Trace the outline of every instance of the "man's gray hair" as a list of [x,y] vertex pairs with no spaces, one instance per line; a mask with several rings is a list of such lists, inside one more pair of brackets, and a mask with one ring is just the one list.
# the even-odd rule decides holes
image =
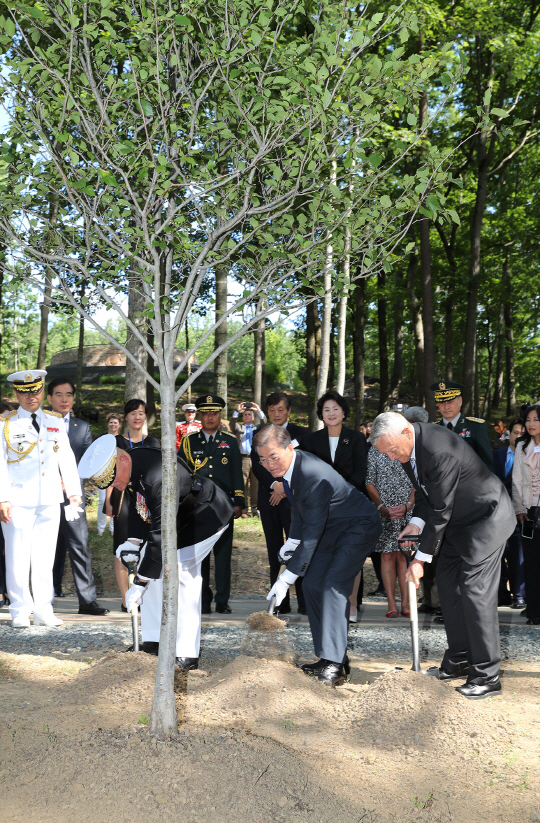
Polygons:
[[291,437],[287,429],[275,424],[266,424],[259,430],[253,439],[253,446],[258,452],[261,447],[265,447],[271,442],[284,449],[288,447],[292,442]]
[[427,423],[429,420],[429,414],[427,410],[422,407],[418,406],[411,406],[405,410],[404,414],[406,418],[409,422]]
[[370,437],[370,443],[374,446],[379,438],[384,435],[399,436],[409,424],[401,412],[389,411],[378,415],[372,425],[372,429]]

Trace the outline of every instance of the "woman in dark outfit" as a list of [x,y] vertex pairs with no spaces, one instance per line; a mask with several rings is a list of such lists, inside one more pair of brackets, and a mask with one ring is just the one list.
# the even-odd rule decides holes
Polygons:
[[[330,465],[346,480],[364,494],[366,493],[365,481],[367,469],[367,445],[365,435],[342,424],[349,415],[349,403],[336,391],[331,390],[322,395],[317,404],[317,416],[325,423],[325,428],[307,435],[303,440],[302,449],[318,457]],[[357,596],[361,575],[361,571],[355,580],[354,588],[350,598],[351,606],[349,622],[356,622]]]
[[[157,438],[142,434],[147,415],[147,407],[145,401],[138,399],[132,399],[125,404],[124,413],[127,429],[126,435],[116,435],[117,447],[129,451],[136,448],[155,448],[160,449],[160,442]],[[128,539],[127,529],[130,500],[128,495],[124,495],[119,513],[114,519],[113,552]],[[122,610],[125,610],[125,596],[129,587],[127,570],[118,558],[115,558],[115,569],[117,581],[122,595]]]

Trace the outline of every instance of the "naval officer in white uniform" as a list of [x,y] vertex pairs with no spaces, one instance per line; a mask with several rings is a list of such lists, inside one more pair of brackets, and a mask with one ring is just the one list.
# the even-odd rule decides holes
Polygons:
[[[9,375],[7,381],[12,382],[19,408],[0,416],[0,518],[5,539],[6,581],[13,628],[30,627],[30,614],[34,615],[34,625],[59,626],[63,622],[54,615],[52,605],[54,595],[52,574],[60,517],[60,504],[64,502],[63,485],[70,502],[66,508],[66,518],[75,519],[79,517],[81,498],[81,488],[75,457],[69,443],[64,424],[59,414],[40,409],[44,394],[45,370],[26,370]],[[28,584],[31,575],[32,595]]]

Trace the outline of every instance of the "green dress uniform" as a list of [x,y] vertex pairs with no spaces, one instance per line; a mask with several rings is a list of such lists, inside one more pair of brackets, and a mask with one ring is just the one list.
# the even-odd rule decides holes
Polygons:
[[[465,417],[461,414],[453,430],[458,435],[462,437],[475,451],[487,467],[494,473],[494,464],[491,445],[487,425],[485,420],[473,417]],[[441,420],[438,425],[446,425],[446,421]]]
[[[244,507],[245,502],[241,455],[235,436],[227,432],[217,431],[212,437],[212,442],[208,441],[202,431],[183,437],[180,448],[180,454],[197,474],[211,479],[231,497],[234,506]],[[215,600],[218,611],[227,607],[230,593],[231,562],[233,534],[233,518],[215,545],[214,550],[216,591]],[[202,611],[207,613],[210,611],[213,594],[209,584],[210,572],[210,555],[202,562]]]

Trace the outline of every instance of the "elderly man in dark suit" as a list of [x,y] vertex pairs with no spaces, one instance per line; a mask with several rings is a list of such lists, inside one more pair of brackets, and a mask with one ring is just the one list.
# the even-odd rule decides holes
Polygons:
[[[291,505],[284,491],[282,482],[261,465],[256,449],[251,452],[253,473],[258,480],[258,494],[257,503],[265,536],[270,570],[270,582],[272,586],[278,577],[281,564],[279,553],[284,541],[288,537],[291,523]],[[291,399],[286,393],[277,391],[267,396],[267,408],[270,422],[285,429],[289,434],[294,446],[302,446],[303,437],[307,434],[307,430],[290,422],[291,406]],[[298,578],[295,585],[299,614],[307,614],[302,588],[302,579]],[[289,593],[288,591],[279,608],[279,614],[287,614],[291,612]]]
[[282,548],[281,557],[288,565],[271,589],[268,598],[275,597],[277,606],[284,599],[290,585],[303,575],[303,589],[317,661],[302,667],[306,673],[316,676],[322,684],[338,685],[350,671],[347,655],[347,639],[350,604],[349,599],[355,579],[366,558],[373,550],[382,530],[380,518],[374,505],[360,492],[341,477],[332,467],[313,455],[293,447],[289,433],[281,427],[271,424],[261,429],[254,441],[261,463],[275,477],[280,477],[292,507],[292,517],[289,538]]
[[393,460],[399,460],[416,489],[415,515],[400,536],[420,536],[417,553],[406,574],[418,585],[423,573],[423,565],[439,553],[437,581],[448,643],[441,667],[429,671],[443,681],[467,676],[467,682],[456,689],[467,698],[478,699],[502,692],[499,671],[501,661],[497,601],[501,557],[507,539],[516,527],[512,503],[502,483],[463,440],[441,427],[419,423],[411,424],[394,411],[378,415],[373,425],[371,439],[375,447]]
[[[525,605],[525,585],[523,552],[521,540],[521,530],[519,525],[516,521],[516,528],[507,541],[504,552],[501,565],[501,577],[498,595],[498,605],[509,605],[514,609],[523,609]],[[509,440],[507,445],[497,449],[493,453],[495,473],[504,484],[510,496],[512,496],[512,484],[513,466],[516,442],[518,438],[525,434],[525,427],[521,418],[512,422],[509,428]],[[510,592],[507,587],[508,582],[510,586]]]
[[[97,603],[96,585],[92,569],[92,560],[89,544],[88,526],[86,516],[84,494],[81,505],[84,510],[78,520],[67,521],[65,506],[61,506],[61,513],[55,560],[53,568],[53,580],[55,595],[62,596],[62,582],[64,571],[66,552],[68,552],[79,603],[79,614],[99,616],[106,614],[110,611]],[[92,436],[88,423],[71,415],[75,394],[74,383],[68,378],[59,377],[51,381],[48,386],[47,399],[53,410],[62,417],[72,451],[78,465],[83,455],[92,443]]]

